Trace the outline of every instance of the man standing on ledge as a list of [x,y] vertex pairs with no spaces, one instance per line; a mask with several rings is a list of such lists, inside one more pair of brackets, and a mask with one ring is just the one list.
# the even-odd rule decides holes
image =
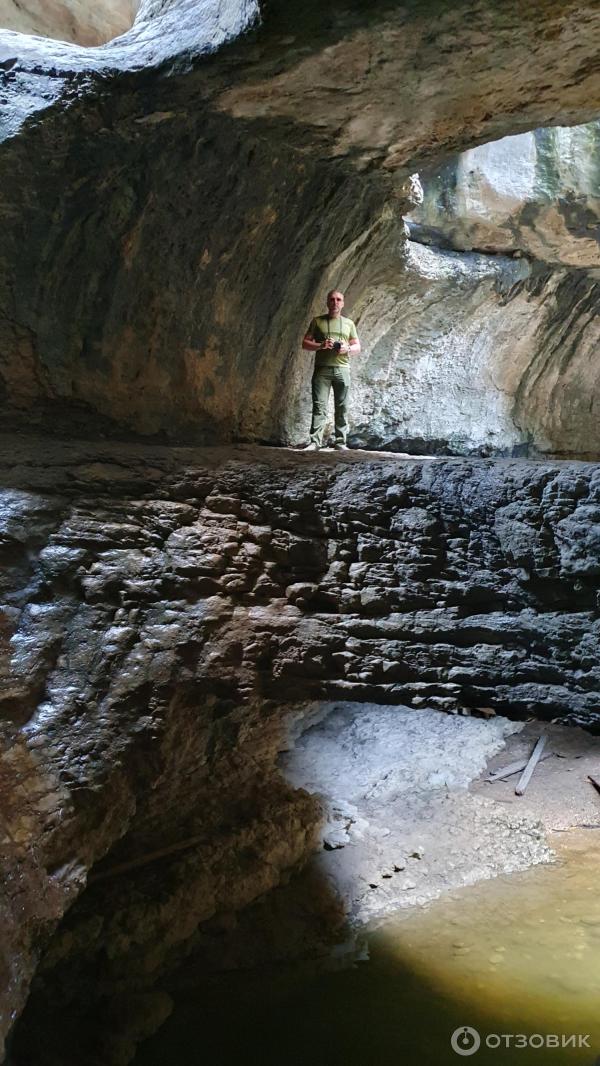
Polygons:
[[335,449],[347,451],[346,438],[349,427],[347,415],[350,386],[350,354],[359,354],[361,349],[355,325],[351,319],[343,317],[344,295],[338,290],[333,289],[327,295],[328,314],[312,319],[302,344],[303,350],[316,352],[312,383],[312,419],[310,441],[306,450],[318,451],[323,445],[323,435],[326,422],[330,389],[333,388],[335,409]]

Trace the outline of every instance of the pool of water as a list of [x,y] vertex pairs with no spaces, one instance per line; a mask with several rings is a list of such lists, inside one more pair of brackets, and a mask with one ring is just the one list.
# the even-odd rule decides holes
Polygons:
[[[600,835],[592,831],[570,834],[555,842],[560,862],[480,884],[382,926],[368,937],[369,959],[345,970],[304,977],[294,969],[238,974],[199,984],[197,990],[179,998],[173,1015],[157,1035],[140,1048],[135,1066],[192,1066],[259,1062],[265,1066],[305,1064],[358,1066],[385,1063],[413,1066],[467,1062],[497,1066],[579,1064],[600,1065]],[[461,1032],[465,1026],[477,1031],[482,1044],[474,1053],[464,1056],[450,1046],[454,1031],[459,1051],[471,1050],[478,1037]]]

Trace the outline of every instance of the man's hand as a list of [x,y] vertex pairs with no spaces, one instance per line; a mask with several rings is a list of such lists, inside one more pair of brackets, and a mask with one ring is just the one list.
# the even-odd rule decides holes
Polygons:
[[332,349],[337,345],[336,351],[340,354],[345,354],[350,351],[350,347],[348,343],[344,341],[333,341],[328,339],[327,348]]
[[[331,351],[334,347],[335,341],[330,337],[325,338],[322,342],[317,341],[312,335],[308,334],[304,337],[302,346],[304,350],[315,352],[322,350]],[[339,350],[340,354],[359,354],[361,349],[359,341],[355,338],[349,343],[344,341],[340,342],[340,346]]]
[[306,334],[303,340],[302,347],[303,349],[308,351],[315,352],[319,350],[322,346],[321,342],[315,340],[310,334]]
[[335,345],[339,343],[339,348],[336,350],[341,354],[346,354],[350,349],[348,343],[343,341],[339,342],[329,337],[326,338],[321,347],[326,350],[333,350]]

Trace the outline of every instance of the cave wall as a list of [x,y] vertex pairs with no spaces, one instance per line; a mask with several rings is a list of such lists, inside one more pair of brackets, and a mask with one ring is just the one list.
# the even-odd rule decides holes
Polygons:
[[529,366],[537,337],[547,316],[547,290],[533,296],[529,283],[531,273],[527,263],[500,256],[453,252],[408,241],[394,282],[367,292],[360,327],[370,338],[366,354],[355,359],[350,443],[356,446],[422,454],[524,455],[547,444],[534,418],[520,422],[515,407],[514,395],[520,368]]
[[410,212],[411,230],[420,240],[461,250],[476,250],[498,254],[522,254],[544,263],[587,269],[600,267],[598,228],[600,224],[600,123],[594,122],[582,126],[539,129],[468,150],[441,166],[423,173],[423,201]]
[[407,215],[408,238],[403,255],[398,255],[396,276],[362,293],[360,309],[361,331],[368,339],[366,356],[356,358],[353,406],[353,443],[364,447],[456,454],[550,454],[593,458],[597,455],[597,369],[594,354],[598,344],[599,253],[598,230],[600,224],[598,123],[579,127],[538,130],[477,147],[421,174],[422,195]]
[[[4,425],[36,424],[53,432],[158,434],[202,442],[232,438],[297,441],[305,436],[309,360],[298,348],[302,332],[330,283],[343,286],[356,317],[365,316],[364,349],[372,351],[381,338],[369,328],[378,287],[397,286],[407,251],[400,217],[407,204],[403,179],[420,164],[477,141],[540,122],[591,118],[600,93],[593,64],[599,16],[593,4],[474,4],[457,7],[336,4],[327,16],[312,2],[298,11],[277,2],[265,6],[260,27],[254,4],[204,5],[201,21],[191,1],[146,5],[132,30],[109,47],[91,49],[0,34],[6,104],[0,157],[2,242],[0,280],[0,368]],[[529,437],[530,427],[519,425],[503,441],[509,449]],[[423,423],[395,434],[421,440],[436,429]],[[582,432],[595,454],[598,440],[588,421]],[[575,374],[572,387],[586,392]]]
[[[54,944],[40,977],[51,1002],[64,991],[52,968],[81,966],[84,996],[92,996],[91,973],[111,1018],[110,989],[142,994],[171,958],[178,958],[199,924],[242,907],[271,888],[309,854],[320,814],[313,798],[294,792],[276,772],[276,758],[294,721],[295,708],[316,699],[336,699],[556,718],[593,725],[597,722],[600,483],[596,466],[573,463],[311,457],[254,448],[194,450],[109,444],[82,446],[7,439],[1,455],[2,574],[1,661],[3,863],[8,891],[2,903],[4,1033],[24,1001],[30,979],[61,915],[81,893],[90,872],[96,879],[80,923]],[[158,876],[152,864],[127,865],[164,848]]]
[[[24,179],[21,146],[15,142],[10,187],[4,187],[6,212],[18,211],[24,228],[7,232],[1,255],[14,276],[3,291],[12,313],[0,319],[5,418],[15,426],[27,421],[69,432],[108,431],[115,422],[121,432],[174,435],[207,443],[233,437],[275,438],[292,392],[309,363],[297,357],[306,317],[330,258],[374,226],[383,201],[386,180],[351,179],[332,166],[319,175],[283,145],[275,158],[270,146],[247,132],[243,139],[230,121],[191,118],[172,101],[158,106],[150,140],[138,132],[147,128],[144,113],[126,101],[115,129],[103,126],[102,105],[73,117],[66,145],[50,122],[37,131],[36,153],[46,184],[45,212]],[[367,255],[366,247],[344,271],[348,281],[358,273]],[[29,285],[38,272],[37,309],[33,310]],[[333,198],[341,215],[331,217],[326,208]],[[69,167],[70,183],[64,188],[64,168]],[[291,335],[295,340],[295,360],[289,350]]]
[[453,251],[409,240],[394,280],[365,293],[359,331],[368,338],[365,354],[355,358],[350,441],[355,446],[424,454],[551,455],[593,459],[597,458],[597,368],[599,281],[593,271],[566,269],[500,255]]
[[[597,687],[597,470],[581,465],[319,460],[261,453],[59,445],[8,440],[2,468],[2,788],[6,809],[2,1032],[9,1030],[61,915],[83,891],[89,871],[98,876],[152,848],[193,840],[170,880],[130,870],[91,912],[76,939],[62,938],[51,949],[102,963],[100,993],[136,977],[141,992],[203,920],[221,915],[235,857],[239,907],[265,892],[306,857],[318,815],[314,800],[288,790],[274,768],[285,724],[275,710],[291,700],[344,697],[470,712],[480,707],[594,721]],[[3,425],[74,436],[153,435],[212,443],[232,438],[291,440],[305,417],[309,363],[298,347],[304,327],[331,283],[345,287],[350,307],[379,344],[376,299],[388,314],[407,257],[420,255],[420,277],[410,281],[416,302],[426,287],[425,255],[406,246],[404,180],[420,163],[535,124],[591,120],[600,100],[595,58],[600,19],[595,3],[556,2],[442,5],[336,2],[324,16],[321,5],[266,4],[261,26],[252,2],[197,3],[146,3],[134,28],[110,46],[88,49],[0,32],[0,74],[5,105],[0,121],[0,397]],[[481,267],[480,295],[533,302],[540,321],[556,280],[502,262]],[[557,355],[533,368],[529,387],[542,380],[549,394],[563,386],[562,316],[553,326]],[[578,370],[571,381],[574,395],[589,398]],[[569,274],[564,299],[583,306]],[[211,790],[222,785],[218,808],[211,808]]]
[[0,12],[0,23],[2,28],[26,34],[32,34],[71,42],[85,46],[93,46],[105,43],[128,30],[133,24],[139,5],[139,0],[92,0],[44,0],[43,6],[36,0],[3,0]]

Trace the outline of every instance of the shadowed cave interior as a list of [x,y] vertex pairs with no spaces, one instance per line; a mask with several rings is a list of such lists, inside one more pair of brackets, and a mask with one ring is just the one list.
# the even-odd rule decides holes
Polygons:
[[[456,1062],[450,1034],[468,1022],[481,1032],[578,1034],[574,1044],[546,1044],[545,1063],[589,1063],[600,1048],[595,1012],[595,902],[598,763],[600,516],[597,343],[600,87],[595,63],[600,18],[593,2],[360,4],[160,0],[89,10],[66,0],[0,30],[0,410],[0,791],[4,895],[0,899],[0,1014],[8,1066],[98,1066],[238,1060],[249,1051],[265,1062],[376,1062],[402,1045],[406,1062]],[[301,454],[309,429],[312,356],[300,349],[305,328],[332,285],[342,288],[364,348],[353,364],[351,451]],[[548,745],[524,796],[494,772],[513,762],[524,767],[542,733]],[[516,1047],[497,1051],[485,1038],[478,1062],[515,1063]],[[540,1061],[533,1044],[517,1061]]]

